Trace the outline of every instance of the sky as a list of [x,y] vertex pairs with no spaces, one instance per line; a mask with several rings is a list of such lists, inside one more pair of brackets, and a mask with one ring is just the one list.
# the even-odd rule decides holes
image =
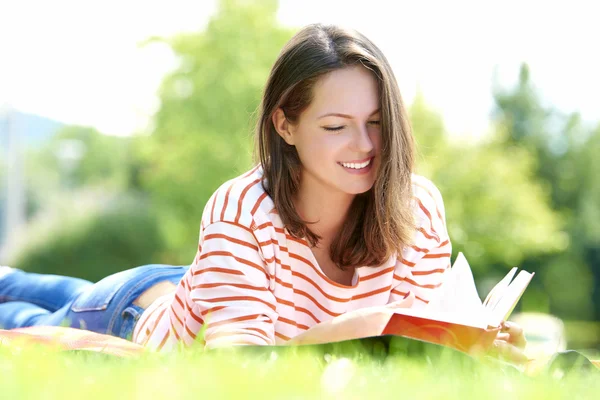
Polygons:
[[[487,132],[493,101],[491,94],[493,80],[505,86],[515,83],[520,62],[528,62],[532,77],[545,103],[566,112],[578,111],[590,123],[600,121],[600,106],[596,98],[600,90],[600,72],[598,8],[593,1],[477,0],[430,1],[281,0],[278,17],[283,26],[297,27],[314,22],[334,23],[357,29],[377,44],[391,63],[405,101],[410,104],[418,91],[422,92],[427,102],[442,114],[449,131],[459,135],[477,136]],[[71,124],[91,125],[106,134],[125,135],[147,129],[150,119],[159,106],[156,91],[163,77],[177,66],[177,60],[165,44],[138,45],[147,38],[201,30],[217,8],[216,0],[123,1],[105,0],[101,2],[63,0],[43,1],[21,0],[0,0],[0,109],[14,109],[40,115]]]

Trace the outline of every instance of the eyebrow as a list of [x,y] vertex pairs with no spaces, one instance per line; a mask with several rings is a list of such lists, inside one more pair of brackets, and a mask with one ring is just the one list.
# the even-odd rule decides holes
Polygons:
[[[350,119],[354,118],[350,115],[341,113],[328,113],[318,117],[317,119],[320,119],[329,116],[334,116]],[[380,112],[380,108],[378,108],[369,115],[369,117],[370,117]]]

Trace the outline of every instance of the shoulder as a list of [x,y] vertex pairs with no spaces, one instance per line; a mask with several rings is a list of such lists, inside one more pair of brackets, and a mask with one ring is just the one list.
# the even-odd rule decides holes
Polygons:
[[202,219],[204,226],[217,222],[233,222],[250,228],[255,220],[255,216],[261,214],[268,214],[273,208],[274,203],[265,190],[262,183],[263,174],[261,167],[254,167],[253,169],[241,175],[222,184],[213,194],[206,205]]
[[442,194],[435,184],[427,178],[419,175],[413,174],[412,177],[412,186],[415,212],[420,213],[431,214],[432,216],[436,216],[445,221],[445,209]]

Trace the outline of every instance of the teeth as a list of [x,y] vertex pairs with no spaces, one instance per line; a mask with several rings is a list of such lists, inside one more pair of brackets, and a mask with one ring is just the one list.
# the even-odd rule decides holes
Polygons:
[[370,164],[371,160],[368,160],[368,161],[361,163],[341,163],[344,167],[349,168],[356,169],[360,169],[364,168]]

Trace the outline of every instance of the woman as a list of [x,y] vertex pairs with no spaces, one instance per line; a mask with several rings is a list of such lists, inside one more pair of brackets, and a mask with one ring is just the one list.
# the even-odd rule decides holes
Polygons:
[[[441,195],[431,182],[413,174],[413,137],[395,78],[385,57],[375,45],[359,33],[330,26],[314,25],[302,29],[287,43],[273,67],[264,92],[256,134],[260,165],[243,175],[222,185],[208,201],[202,218],[197,255],[189,268],[153,265],[141,267],[110,276],[96,284],[70,278],[28,274],[15,270],[5,270],[0,286],[0,324],[6,328],[67,322],[72,326],[120,336],[157,350],[171,349],[181,342],[190,346],[202,330],[206,347],[282,344],[312,327],[343,313],[365,307],[398,303],[411,296],[411,307],[424,307],[443,283],[444,270],[449,267],[451,251]],[[517,361],[524,339],[519,327],[511,327],[496,341],[499,352]]]

